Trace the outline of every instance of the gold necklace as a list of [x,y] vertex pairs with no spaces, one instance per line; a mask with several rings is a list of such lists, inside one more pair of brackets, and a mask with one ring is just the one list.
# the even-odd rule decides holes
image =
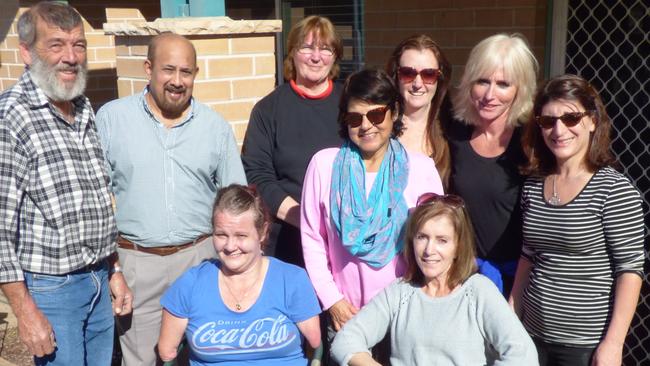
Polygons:
[[[242,307],[241,303],[245,300],[249,293],[257,283],[259,278],[259,272],[252,283],[249,287],[244,293],[241,299],[236,296],[228,284],[225,277],[228,277],[222,272],[224,271],[221,271],[223,275],[222,277],[222,281],[226,287],[226,288],[232,297],[236,300],[235,307],[236,311],[241,311]],[[262,272],[261,269],[260,272]]]
[[556,190],[556,177],[554,174],[552,177],[552,195],[547,201],[550,205],[557,206],[561,205],[561,200]]

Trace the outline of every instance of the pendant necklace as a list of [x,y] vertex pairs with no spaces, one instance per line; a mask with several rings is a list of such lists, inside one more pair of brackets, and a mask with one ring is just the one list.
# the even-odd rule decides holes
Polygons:
[[260,275],[258,273],[255,280],[244,293],[242,297],[238,298],[234,293],[228,284],[226,280],[224,275],[223,281],[222,281],[226,287],[226,288],[230,294],[236,301],[234,306],[237,311],[241,311],[242,307],[241,303],[245,300],[249,293],[257,283],[257,279]]
[[552,195],[547,201],[550,205],[557,206],[561,205],[561,201],[558,194],[556,190],[556,177],[555,174],[552,178]]

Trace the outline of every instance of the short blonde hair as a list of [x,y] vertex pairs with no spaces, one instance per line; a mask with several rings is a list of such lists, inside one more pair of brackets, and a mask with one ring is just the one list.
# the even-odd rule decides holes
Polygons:
[[476,124],[479,120],[479,115],[471,100],[471,88],[478,79],[489,77],[500,68],[503,67],[504,78],[517,87],[517,92],[509,112],[507,123],[512,126],[520,125],[528,120],[532,107],[532,99],[536,89],[536,78],[538,70],[538,63],[530,49],[524,36],[520,34],[505,34],[501,33],[487,38],[478,43],[471,51],[457,91],[453,97],[453,108],[455,118],[469,124]]
[[290,30],[287,40],[287,55],[284,61],[284,78],[287,80],[295,80],[297,76],[294,63],[295,52],[302,44],[307,36],[313,32],[315,37],[325,44],[332,48],[334,52],[334,61],[329,73],[328,78],[333,79],[337,77],[339,73],[339,62],[343,55],[343,47],[340,37],[337,33],[334,26],[328,18],[319,16],[309,16],[296,23]]

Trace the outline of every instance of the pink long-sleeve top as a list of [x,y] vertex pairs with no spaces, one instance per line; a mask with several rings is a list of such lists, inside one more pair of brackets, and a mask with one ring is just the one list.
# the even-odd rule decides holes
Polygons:
[[[301,225],[302,245],[306,268],[324,310],[328,309],[338,301],[344,298],[354,306],[360,308],[379,292],[405,271],[405,262],[399,254],[391,262],[379,269],[370,266],[351,254],[344,248],[330,217],[330,193],[332,169],[338,148],[329,148],[320,151],[314,155],[307,169],[303,186],[301,209]],[[432,159],[418,153],[409,153],[409,174],[407,186],[404,192],[406,203],[409,208],[414,207],[420,195],[427,192],[443,193],[442,183]],[[368,192],[377,173],[366,173],[366,191]]]

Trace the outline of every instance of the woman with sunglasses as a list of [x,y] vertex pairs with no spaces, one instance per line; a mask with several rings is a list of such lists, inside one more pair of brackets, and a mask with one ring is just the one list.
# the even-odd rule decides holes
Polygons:
[[403,118],[404,130],[399,140],[408,151],[420,152],[432,158],[446,188],[448,184],[450,164],[449,148],[439,118],[439,109],[446,95],[452,73],[451,65],[438,45],[427,35],[421,34],[406,38],[395,48],[388,62],[386,70],[394,79],[404,100],[404,114]]
[[340,135],[345,139],[342,147],[321,150],[312,159],[306,172],[301,209],[301,222],[302,242],[306,268],[323,308],[328,311],[331,320],[329,338],[375,295],[405,271],[405,265],[399,254],[402,248],[401,236],[409,208],[414,206],[419,195],[429,191],[442,192],[441,182],[432,160],[421,154],[407,152],[397,139],[402,131],[402,98],[392,79],[382,70],[364,70],[351,75],[345,83],[339,110]]
[[533,105],[534,121],[525,128],[524,149],[530,160],[525,169],[531,175],[522,189],[523,231],[523,248],[510,301],[537,345],[541,365],[621,365],[624,340],[636,307],[642,282],[644,258],[644,227],[641,196],[625,176],[612,168],[615,161],[609,149],[611,123],[601,99],[594,87],[579,76],[563,75],[550,80],[538,92]]
[[503,297],[486,277],[476,273],[473,230],[462,199],[458,196],[428,193],[421,196],[408,221],[404,254],[408,268],[403,278],[394,282],[379,294],[352,319],[346,324],[336,337],[332,347],[333,358],[342,365],[377,365],[367,350],[389,333],[391,342],[390,364],[394,366],[407,365],[537,365],[537,357],[533,343]]
[[251,114],[242,149],[242,160],[249,183],[255,184],[275,219],[271,227],[266,254],[290,263],[304,267],[300,237],[300,201],[305,170],[313,154],[323,148],[340,146],[341,142],[336,121],[342,86],[332,81],[339,75],[339,62],[343,54],[342,43],[332,23],[325,17],[309,16],[295,24],[289,33],[287,43],[287,56],[284,62],[284,75],[288,82],[278,87],[255,105]]
[[511,288],[521,247],[521,213],[519,209],[519,197],[524,178],[517,169],[526,159],[521,147],[521,127],[529,116],[536,84],[537,62],[522,35],[499,34],[487,38],[477,44],[471,51],[457,91],[453,98],[453,113],[458,122],[449,125],[448,136],[452,161],[450,191],[463,197],[475,229],[479,271],[491,278],[507,297]]

